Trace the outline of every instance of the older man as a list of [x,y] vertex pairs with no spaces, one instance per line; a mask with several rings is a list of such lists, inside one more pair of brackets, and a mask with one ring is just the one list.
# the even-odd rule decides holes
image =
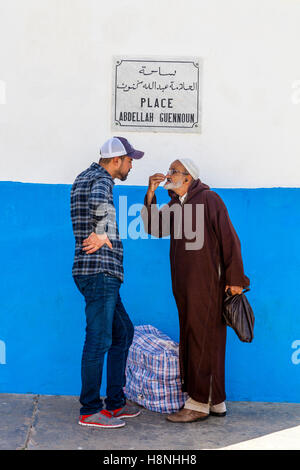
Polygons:
[[[209,415],[222,416],[226,415],[225,394],[225,361],[226,327],[222,320],[222,306],[224,291],[230,288],[233,294],[242,292],[243,288],[249,285],[249,280],[244,273],[239,239],[231,222],[226,208],[221,198],[205,184],[200,181],[198,168],[191,159],[178,159],[172,163],[166,176],[160,172],[149,177],[149,185],[142,214],[146,231],[158,237],[170,234],[170,255],[172,287],[178,310],[180,329],[179,354],[182,388],[189,396],[183,408],[167,417],[171,422],[189,422],[207,419]],[[167,178],[164,188],[169,190],[170,202],[159,211],[156,205],[155,189]]]

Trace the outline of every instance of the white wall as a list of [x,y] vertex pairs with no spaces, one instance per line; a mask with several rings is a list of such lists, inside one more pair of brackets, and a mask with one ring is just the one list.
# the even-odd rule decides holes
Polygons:
[[197,56],[204,58],[202,135],[150,133],[122,133],[138,148],[145,150],[145,158],[137,163],[126,184],[147,185],[148,175],[156,171],[165,171],[172,160],[179,156],[187,156],[195,159],[201,169],[201,179],[214,187],[247,187],[300,186],[299,152],[300,91],[297,96],[300,77],[299,47],[300,41],[300,2],[296,0],[189,0],[182,1],[154,0],[147,2],[136,0],[115,0],[108,2],[97,0],[0,0],[0,80],[5,83],[6,104],[0,104],[0,180],[48,183],[71,183],[77,174],[98,158],[98,149],[102,142],[114,134],[111,129],[112,55]]

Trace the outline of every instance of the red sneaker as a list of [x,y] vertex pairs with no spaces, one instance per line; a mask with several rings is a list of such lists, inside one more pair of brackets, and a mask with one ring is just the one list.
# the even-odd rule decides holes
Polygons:
[[114,410],[107,411],[111,414],[112,417],[117,418],[129,418],[138,416],[141,412],[139,408],[137,406],[127,403],[126,404],[124,407]]
[[112,416],[112,414],[106,410],[101,410],[100,412],[90,415],[81,415],[78,422],[80,425],[101,428],[119,428],[125,426],[125,422]]

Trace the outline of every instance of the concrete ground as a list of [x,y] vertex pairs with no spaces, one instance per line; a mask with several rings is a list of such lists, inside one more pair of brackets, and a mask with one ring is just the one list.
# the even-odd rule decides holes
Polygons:
[[0,394],[0,450],[142,450],[194,450],[209,449],[286,450],[300,450],[300,404],[244,402],[227,402],[228,412],[226,418],[210,417],[207,421],[184,424],[166,422],[166,415],[157,413],[141,408],[141,416],[127,420],[125,428],[106,430],[78,426],[79,397],[69,396],[55,396]]

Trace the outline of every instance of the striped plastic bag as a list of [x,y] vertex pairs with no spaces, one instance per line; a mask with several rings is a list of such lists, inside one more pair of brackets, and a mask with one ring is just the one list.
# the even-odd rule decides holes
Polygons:
[[129,350],[126,368],[126,384],[124,391],[128,399],[137,403],[152,411],[163,413],[169,413],[177,411],[182,407],[188,397],[187,394],[182,392],[179,367],[178,344],[156,328],[150,325],[143,325],[141,326],[136,326],[132,345]]

